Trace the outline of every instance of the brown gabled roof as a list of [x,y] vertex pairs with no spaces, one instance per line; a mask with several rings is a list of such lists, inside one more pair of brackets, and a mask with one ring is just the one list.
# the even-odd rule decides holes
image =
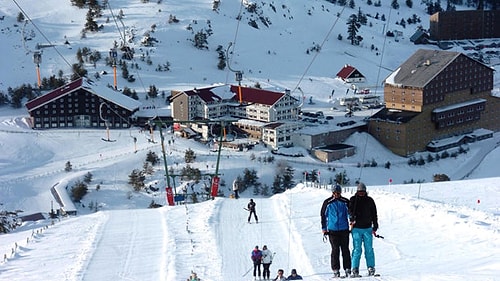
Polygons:
[[220,97],[213,92],[211,91],[217,86],[210,86],[212,87],[207,87],[199,89],[196,88],[192,90],[185,91],[184,93],[189,96],[193,96],[195,95],[200,97],[204,102],[209,103],[215,101],[220,101],[221,99]]
[[336,76],[342,78],[342,79],[346,79],[350,77],[353,73],[357,71],[357,69],[350,65],[345,65],[337,74]]
[[103,85],[101,86],[84,77],[76,80],[54,90],[46,94],[33,99],[26,103],[26,108],[30,112],[50,102],[79,89],[83,89],[88,92],[101,98],[104,100],[109,101],[120,106],[121,107],[131,111],[137,110],[142,103],[108,87]]
[[272,91],[255,88],[242,87],[234,85],[231,85],[230,91],[235,94],[231,99],[239,103],[240,99],[239,94],[241,89],[241,101],[248,103],[254,103],[272,106],[280,99],[284,96],[284,93],[274,92]]
[[27,102],[25,106],[27,107],[28,111],[32,111],[32,110],[49,102],[57,98],[73,91],[78,88],[82,86],[83,81],[83,77],[74,81],[64,85],[46,94],[36,98]]
[[48,93],[27,102],[25,106],[26,106],[29,112],[63,96],[73,92],[79,89],[83,89],[107,101],[109,101],[131,111],[135,110],[140,107],[140,102],[125,95],[106,86],[100,86],[86,78],[79,78]]
[[463,54],[458,52],[434,50],[419,49],[410,57],[394,72],[386,79],[386,83],[417,87],[424,87],[437,75],[459,56]]

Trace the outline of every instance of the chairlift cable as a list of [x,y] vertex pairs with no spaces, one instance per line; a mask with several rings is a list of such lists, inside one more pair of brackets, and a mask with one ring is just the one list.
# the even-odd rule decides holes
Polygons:
[[[381,52],[380,59],[375,86],[375,92],[376,94],[379,86],[379,82],[383,59],[384,57],[384,53],[386,45],[387,38],[386,34],[383,34],[384,37],[383,44]],[[366,150],[368,146],[368,139],[370,135],[367,133],[365,142],[363,150],[363,155],[361,161],[361,165],[358,179],[361,179],[363,171],[366,152]],[[390,5],[389,14],[386,22],[390,22],[392,8]],[[370,123],[368,121],[367,128],[367,132],[369,132],[370,127]],[[371,110],[373,114],[373,107]],[[372,115],[371,113],[370,116]]]
[[[66,59],[59,51],[56,47],[47,37],[41,30],[32,20],[29,16],[22,8],[17,2],[16,0],[12,0],[14,3],[20,10],[23,14],[28,20],[35,28],[40,34],[49,44],[49,46],[53,48],[57,54],[61,57],[66,64],[71,68],[72,66]],[[75,73],[80,79],[81,77],[78,73]]]
[[[299,80],[296,85],[291,92],[294,93],[300,85],[300,84],[311,67],[313,63],[319,54],[319,52],[315,52],[315,53],[309,64],[308,64]],[[320,45],[320,49],[322,49],[324,44],[325,44],[337,23],[340,18],[340,15],[342,15],[344,10],[347,5],[344,5],[341,10],[336,19],[333,23]]]
[[[229,43],[233,45],[229,47],[233,47],[232,48],[234,52],[234,50],[236,45],[236,43],[238,37],[240,22],[241,22],[242,12],[244,6],[243,1],[245,0],[241,0],[240,3],[240,9],[237,16],[237,21],[236,28],[233,40],[233,41]],[[229,48],[228,49],[227,56],[226,60],[228,65],[228,68],[226,72],[226,79],[225,84],[227,84],[229,75],[229,73],[231,70],[229,67],[231,60],[228,55],[233,53],[231,52],[229,52]]]

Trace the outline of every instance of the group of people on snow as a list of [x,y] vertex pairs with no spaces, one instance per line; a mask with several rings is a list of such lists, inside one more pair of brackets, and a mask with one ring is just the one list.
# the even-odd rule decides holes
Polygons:
[[[277,275],[274,279],[270,279],[270,266],[272,263],[274,255],[268,248],[267,245],[264,245],[261,251],[257,245],[251,252],[251,258],[253,262],[253,274],[254,280],[258,279],[278,281],[291,280],[302,280],[302,276],[298,275],[296,269],[292,269],[290,276],[286,277],[284,275],[284,269],[278,269]],[[263,270],[261,273],[261,264],[263,266]]]
[[[356,194],[349,199],[342,197],[342,187],[337,184],[332,188],[332,196],[323,201],[321,212],[321,224],[323,234],[328,237],[331,247],[331,267],[335,277],[340,277],[340,253],[342,253],[342,266],[345,272],[345,277],[360,277],[359,268],[361,255],[364,247],[366,263],[368,270],[368,275],[375,275],[375,257],[373,247],[373,236],[377,236],[378,224],[377,208],[374,200],[368,195],[365,183],[358,183]],[[353,242],[352,257],[349,249],[349,234],[351,234]]]
[[[369,276],[375,275],[375,256],[373,248],[373,236],[380,237],[375,233],[378,229],[378,218],[376,204],[372,197],[368,196],[366,185],[361,182],[357,184],[356,193],[349,199],[342,196],[342,187],[337,184],[332,188],[332,195],[324,200],[321,209],[321,224],[323,236],[328,237],[331,247],[331,267],[333,271],[334,277],[341,277],[340,272],[341,267],[340,258],[340,254],[342,254],[342,267],[345,273],[344,277],[361,277],[359,269],[361,256],[364,248],[366,263]],[[253,250],[251,256],[253,263],[253,273],[254,279],[263,277],[264,280],[270,280],[270,266],[274,255],[268,249],[265,244],[261,251],[257,245]],[[303,280],[294,268],[290,275],[286,278],[282,269],[279,269],[276,278],[272,279],[277,281],[288,280]],[[250,223],[252,215],[258,224],[258,218],[256,214],[256,204],[252,198],[246,207],[249,212],[248,223]],[[353,243],[352,257],[349,248],[351,235]],[[235,196],[239,197],[237,191],[238,187],[236,187]],[[263,267],[263,271],[261,275],[261,264]]]

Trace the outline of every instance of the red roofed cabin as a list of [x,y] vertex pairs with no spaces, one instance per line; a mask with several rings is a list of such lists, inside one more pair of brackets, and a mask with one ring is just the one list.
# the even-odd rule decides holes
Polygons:
[[363,82],[367,81],[366,80],[364,76],[354,67],[347,64],[337,73],[337,77],[348,83]]

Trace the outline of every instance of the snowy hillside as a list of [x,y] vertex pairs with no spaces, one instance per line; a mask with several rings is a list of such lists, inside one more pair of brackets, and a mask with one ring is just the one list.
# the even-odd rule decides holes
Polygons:
[[[0,209],[26,215],[58,208],[50,189],[56,183],[80,181],[88,172],[94,175],[87,194],[77,205],[78,216],[25,223],[12,233],[0,236],[0,279],[20,281],[41,280],[185,280],[193,269],[203,281],[247,281],[252,279],[250,253],[255,245],[266,245],[277,254],[271,268],[272,278],[280,267],[288,274],[293,267],[307,280],[331,280],[330,248],[321,235],[319,210],[329,191],[303,182],[302,172],[318,170],[323,188],[338,173],[345,172],[352,181],[343,191],[346,198],[352,194],[355,179],[364,181],[379,210],[380,235],[385,239],[375,239],[376,267],[381,280],[499,280],[500,241],[498,167],[500,134],[495,134],[493,139],[470,144],[468,153],[420,166],[409,167],[406,158],[395,156],[365,133],[354,134],[345,142],[359,148],[356,155],[334,163],[321,163],[308,156],[299,158],[277,156],[272,164],[257,160],[271,155],[268,149],[259,145],[249,152],[222,151],[220,166],[223,196],[199,203],[148,209],[151,201],[165,206],[164,163],[155,166],[156,174],[146,177],[147,186],[157,187],[159,191],[133,192],[127,179],[133,169],[142,169],[148,151],[161,155],[161,144],[149,142],[149,135],[136,129],[110,131],[112,143],[102,141],[105,130],[56,130],[34,131],[28,128],[25,108],[18,109],[2,106],[0,110]],[[104,62],[115,41],[119,44],[123,41],[135,50],[134,60],[128,62],[129,71],[137,80],[133,83],[126,82],[118,68],[118,87],[136,89],[143,103],[165,106],[164,99],[145,99],[145,93],[151,84],[163,91],[197,87],[220,82],[236,83],[230,69],[218,70],[218,45],[224,50],[232,43],[229,62],[232,69],[244,71],[242,84],[292,89],[292,94],[312,97],[315,103],[303,105],[306,110],[321,110],[330,115],[344,115],[335,106],[350,87],[334,77],[344,64],[355,65],[367,78],[367,83],[360,85],[380,94],[383,79],[418,48],[437,48],[433,46],[417,46],[408,41],[417,25],[399,26],[395,22],[418,15],[424,28],[429,27],[423,4],[415,2],[412,8],[391,9],[387,0],[379,8],[357,0],[355,8],[343,7],[321,0],[298,1],[294,0],[256,2],[255,13],[249,13],[247,1],[223,0],[214,12],[212,0],[158,1],[121,0],[109,1],[97,23],[104,27],[99,32],[82,34],[88,10],[71,6],[69,0],[14,0],[0,4],[0,38],[1,42],[0,91],[4,93],[24,83],[36,84],[36,68],[32,57],[37,45],[44,45],[40,70],[42,77],[58,76],[60,70],[68,78],[78,49],[86,47],[103,55],[95,64],[84,62],[90,77],[100,76],[98,84],[113,84],[112,68]],[[297,186],[281,194],[270,196],[254,195],[252,190],[244,191],[240,200],[229,199],[230,183],[247,168],[255,170],[260,182],[270,186],[281,160],[293,166]],[[215,172],[217,157],[208,146],[168,134],[166,138],[176,141],[166,146],[168,167],[179,173],[185,165],[184,157],[186,149],[192,149],[197,157],[192,166],[206,173]],[[361,45],[352,47],[347,39],[347,19],[359,9],[368,16],[368,24],[360,27]],[[244,208],[251,197],[256,200],[259,224],[248,224]],[[194,34],[210,30],[207,49],[196,49],[193,45]],[[448,174],[453,182],[430,183],[435,173]],[[151,47],[142,46],[141,41],[147,32],[158,41]],[[192,184],[177,179],[172,183],[178,191]],[[359,163],[374,160],[380,164],[376,167],[356,167]],[[383,36],[387,30],[401,30],[399,38]],[[453,51],[463,51],[463,46],[477,44],[473,41],[455,45]],[[495,75],[495,92],[500,94],[500,77]],[[21,9],[28,22],[16,22]],[[158,65],[170,65],[170,71],[157,71]],[[63,169],[69,160],[74,168],[69,173]],[[499,61],[491,59],[492,67],[499,71]],[[202,188],[210,182],[204,179],[195,187]],[[363,257],[360,272],[367,274]],[[420,184],[402,184],[409,181],[424,181]],[[386,161],[392,162],[390,169],[383,168]],[[122,20],[114,20],[112,15],[123,15]],[[250,26],[254,20],[258,28]]]

